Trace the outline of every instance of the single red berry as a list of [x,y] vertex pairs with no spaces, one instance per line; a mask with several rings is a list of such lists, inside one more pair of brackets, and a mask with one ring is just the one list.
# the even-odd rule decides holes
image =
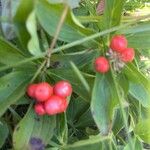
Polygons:
[[72,87],[70,83],[66,81],[60,81],[56,83],[54,87],[54,94],[63,98],[67,98],[66,97],[71,95],[72,91]]
[[126,36],[120,35],[116,35],[112,37],[110,44],[110,48],[114,51],[121,53],[125,48],[127,48],[128,43],[126,38],[124,37]]
[[36,88],[35,91],[35,97],[37,101],[42,102],[47,100],[53,93],[53,87],[49,84],[46,82],[41,82],[43,83],[39,83]]
[[45,106],[41,103],[37,103],[36,105],[35,103],[34,109],[37,114],[41,116],[45,114],[46,114],[44,107]]
[[45,110],[47,114],[52,115],[53,115],[64,112],[67,108],[68,102],[67,104],[67,100],[58,96],[54,95],[50,97],[45,103]]
[[124,62],[132,62],[134,58],[135,54],[134,49],[132,48],[126,48],[120,55],[120,59]]
[[109,63],[107,59],[105,57],[101,56],[97,58],[96,58],[95,62],[94,66],[95,64],[95,69],[97,72],[104,73],[108,72],[109,68]]
[[37,86],[37,84],[30,84],[27,88],[27,92],[28,96],[32,97],[30,98],[35,98],[35,90]]

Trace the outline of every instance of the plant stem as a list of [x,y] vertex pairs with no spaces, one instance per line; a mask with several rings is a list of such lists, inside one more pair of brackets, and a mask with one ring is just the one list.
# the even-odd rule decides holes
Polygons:
[[43,62],[35,73],[30,82],[31,84],[33,82],[40,73],[43,68],[46,64],[46,60],[43,61]]
[[45,57],[45,55],[41,54],[43,55],[38,56],[34,56],[34,57],[27,58],[19,62],[17,62],[13,64],[8,65],[3,67],[0,67],[0,72],[11,68],[16,67],[29,62],[36,60],[40,58]]
[[[128,23],[123,25],[114,27],[110,29],[104,31],[91,35],[79,40],[73,42],[59,47],[52,50],[54,51],[51,52],[52,54],[55,53],[59,52],[65,49],[71,48],[71,47],[79,45],[85,42],[89,41],[98,37],[100,37],[110,33],[124,28],[130,25],[134,24],[143,19],[149,18],[150,16],[150,15],[148,15],[140,17],[133,22]],[[8,65],[0,68],[0,71],[3,71],[13,67],[17,67],[18,66],[34,60],[45,57],[46,53],[45,52],[43,53],[38,56],[34,56],[30,58],[25,59],[22,61],[18,62],[14,64]]]
[[[46,70],[50,65],[50,58],[52,51],[52,50],[54,47],[60,32],[66,16],[68,11],[68,7],[69,9],[68,5],[65,5],[65,7],[59,22],[57,28],[56,27],[56,32],[53,39],[49,49],[47,51],[47,58],[46,56],[43,62],[38,69],[34,75],[30,82],[32,83],[40,73],[42,70],[42,68],[44,71],[45,73]],[[47,68],[45,66],[46,64],[47,66]],[[43,68],[45,67],[45,68],[44,70]]]
[[68,5],[65,5],[65,7],[59,22],[57,27],[56,30],[55,34],[53,35],[55,35],[50,46],[50,47],[47,52],[47,69],[50,65],[50,58],[52,51],[52,50],[54,47],[56,43],[60,32],[62,27],[67,14],[69,8]]
[[139,18],[133,22],[132,22],[122,25],[114,27],[110,28],[112,29],[105,30],[95,34],[88,36],[84,38],[71,43],[65,45],[57,48],[53,50],[52,54],[53,53],[55,53],[61,51],[63,48],[63,50],[66,49],[70,48],[74,46],[79,45],[83,43],[94,39],[102,36],[115,31],[122,29],[128,26],[138,22],[139,20],[149,18],[150,16],[150,15],[146,15],[146,16]]
[[128,130],[129,127],[128,126],[127,120],[128,120],[125,112],[123,107],[122,98],[119,91],[118,87],[117,82],[114,75],[112,68],[111,70],[112,76],[114,83],[116,91],[117,91],[118,99],[119,104],[123,119],[124,125],[125,125],[125,129],[127,136],[130,147],[131,150],[133,150],[133,146],[131,142],[131,138],[130,134]]

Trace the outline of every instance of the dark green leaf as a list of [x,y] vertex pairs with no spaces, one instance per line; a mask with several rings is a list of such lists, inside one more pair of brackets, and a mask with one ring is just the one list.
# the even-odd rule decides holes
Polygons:
[[1,82],[0,87],[0,116],[2,115],[11,104],[13,104],[24,95],[26,90],[26,85],[28,84],[30,77],[31,79],[31,74],[27,74],[24,72],[13,72],[0,78],[0,84]]
[[0,63],[2,63],[6,65],[8,65],[16,63],[20,61],[25,58],[21,52],[14,46],[11,44],[7,42],[3,39],[0,38]]
[[2,147],[5,142],[6,139],[9,133],[8,127],[6,123],[5,122],[0,120],[0,149]]
[[[50,140],[53,135],[54,129],[56,124],[55,120],[55,116],[46,116],[40,117],[35,114],[33,109],[30,107],[27,113],[21,121],[17,126],[15,129],[13,136],[13,145],[15,150],[28,149],[33,149],[37,146],[38,147],[42,146],[42,143],[45,147],[49,142]],[[38,141],[40,141],[39,144],[38,146]]]
[[89,103],[88,103],[85,101],[80,97],[79,97],[75,99],[73,97],[69,104],[69,106],[67,110],[67,118],[68,122],[72,123],[73,125],[74,123],[74,121],[78,120],[79,117],[82,116],[83,113],[86,112],[86,111],[89,107]]
[[111,129],[112,123],[113,111],[115,106],[117,105],[118,101],[118,96],[117,94],[115,85],[114,85],[112,76],[109,74],[105,75],[97,74],[96,77],[94,86],[92,96],[91,109],[93,117],[98,127],[102,134],[108,134]]
[[79,117],[77,123],[76,121],[75,127],[80,128],[85,128],[89,126],[94,126],[95,124],[95,123],[92,116],[91,111],[89,108],[88,110]]
[[[52,36],[54,36],[55,32],[56,32],[56,28],[59,22],[61,16],[64,9],[64,5],[60,4],[51,4],[47,2],[42,0],[38,0],[36,7],[36,14],[39,21],[43,28]],[[72,13],[70,9],[67,15],[64,23],[60,33],[58,39],[63,40],[61,41],[72,42],[78,40],[85,37],[86,35],[90,35],[94,33],[94,32],[90,30],[85,28],[76,20],[74,15]],[[95,46],[96,42],[92,40],[87,43],[82,43],[88,45],[88,47],[91,46]]]

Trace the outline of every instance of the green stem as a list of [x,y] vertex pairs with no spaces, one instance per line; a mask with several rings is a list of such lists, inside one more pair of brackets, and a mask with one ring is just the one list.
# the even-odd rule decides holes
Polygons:
[[97,33],[86,37],[82,39],[76,41],[69,44],[67,44],[63,46],[59,47],[55,49],[54,49],[52,53],[55,53],[61,51],[63,48],[63,50],[66,49],[70,48],[74,46],[79,45],[83,43],[94,39],[102,36],[107,34],[121,29],[133,24],[137,23],[139,20],[149,18],[150,16],[150,15],[145,15],[147,16],[141,17],[137,19],[133,22],[128,23],[123,25],[114,27],[110,29]]
[[[87,42],[96,38],[99,37],[103,36],[110,33],[124,28],[128,26],[136,23],[142,19],[145,19],[150,17],[150,15],[147,15],[145,16],[137,19],[133,22],[132,22],[119,26],[114,27],[110,29],[104,31],[91,35],[79,40],[73,42],[59,47],[54,49],[53,49],[52,53],[56,53],[61,51],[72,47],[75,46],[79,45],[85,42]],[[28,58],[20,62],[6,66],[0,68],[0,71],[3,71],[13,67],[17,67],[18,66],[34,60],[45,57],[46,53],[47,54],[45,51],[44,53],[40,53],[42,54],[38,56],[34,56],[30,58]]]
[[139,103],[139,113],[138,111],[139,115],[138,114],[139,118],[137,119],[141,120],[142,118],[142,110],[141,112],[142,106],[140,102]]
[[127,120],[128,120],[125,112],[124,109],[122,101],[122,98],[119,91],[118,87],[117,82],[114,76],[113,70],[111,68],[112,74],[112,75],[115,87],[116,91],[117,91],[118,99],[119,104],[123,119],[124,125],[125,125],[125,129],[127,136],[130,147],[131,150],[133,150],[133,146],[131,142],[131,138],[130,134],[128,130],[129,126],[128,128],[128,124]]
[[0,67],[0,72],[11,68],[16,67],[29,62],[36,60],[40,58],[45,57],[45,55],[43,54],[39,56],[30,57],[32,58],[27,58],[22,61],[12,64],[2,67]]
[[33,77],[30,82],[31,83],[34,81],[41,71],[46,64],[47,61],[45,59],[43,62],[35,73]]
[[113,150],[112,147],[111,140],[108,141],[109,145],[109,150]]

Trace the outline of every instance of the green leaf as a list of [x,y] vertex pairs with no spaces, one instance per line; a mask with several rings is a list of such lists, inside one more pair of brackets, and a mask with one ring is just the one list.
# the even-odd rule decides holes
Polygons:
[[91,110],[93,117],[102,135],[108,134],[111,129],[112,123],[113,111],[115,106],[117,105],[118,101],[118,97],[115,85],[114,85],[112,76],[109,74],[105,75],[97,74],[96,77],[94,86],[92,95]]
[[74,123],[74,121],[79,120],[77,119],[81,117],[80,116],[86,112],[89,107],[89,103],[88,103],[85,101],[80,97],[79,97],[75,99],[72,98],[72,99],[69,104],[69,106],[67,110],[67,118],[68,122],[72,123],[73,125]]
[[[129,64],[124,68],[124,72],[128,78],[132,83],[130,84],[130,88],[129,90],[131,91],[129,91],[131,95],[139,101],[143,106],[148,107],[150,104],[150,93],[149,95],[150,91],[150,81],[136,68],[133,64]],[[139,92],[140,90],[140,94]]]
[[23,60],[25,58],[21,52],[13,45],[7,42],[3,39],[0,38],[0,57],[1,55],[0,59],[0,63],[7,65],[13,64]]
[[125,34],[130,36],[132,36],[130,35],[135,36],[135,34],[139,33],[148,32],[149,34],[150,30],[150,22],[148,21],[149,22],[140,23],[136,25],[129,27],[125,29],[122,29],[118,32],[121,34]]
[[28,74],[24,72],[14,72],[10,73],[0,78],[0,94],[1,92],[0,97],[0,116],[5,112],[10,105],[15,103],[18,100],[24,95],[26,90],[26,85],[28,84],[30,77],[31,79],[31,74]]
[[150,94],[145,88],[144,86],[143,88],[143,85],[132,83],[130,83],[129,92],[133,97],[137,100],[145,107],[149,107],[150,105]]
[[51,58],[51,62],[52,66],[55,66],[55,63],[59,63],[58,66],[55,67],[58,68],[56,67],[60,68],[63,68],[70,69],[70,61],[71,61],[77,66],[79,67],[77,68],[81,68],[87,64],[91,63],[92,59],[96,56],[96,54],[95,50],[89,51],[86,50],[82,52],[69,53],[67,54],[53,54]]
[[18,37],[20,41],[23,48],[25,49],[27,48],[27,44],[30,38],[30,36],[28,32],[27,33],[26,25],[26,21],[29,15],[33,8],[33,5],[34,1],[32,0],[21,0],[16,13],[13,19],[15,27],[15,30]]
[[108,29],[112,27],[116,26],[120,24],[122,14],[124,2],[126,1],[123,0],[105,0],[105,9],[102,24],[103,22],[103,29]]
[[[143,150],[142,144],[137,138],[133,138],[135,139],[132,139],[132,145],[134,150]],[[130,144],[128,143],[124,148],[123,150],[130,150],[131,148],[130,149]]]
[[87,111],[80,116],[75,124],[75,127],[78,128],[85,128],[89,126],[94,126],[95,124],[95,123],[92,116],[90,109],[87,110]]
[[129,46],[137,49],[149,49],[150,47],[150,30],[149,32],[145,31],[147,32],[144,32],[133,34],[132,35],[127,37],[127,38],[129,42]]
[[134,131],[137,136],[138,134],[138,138],[139,137],[146,143],[150,144],[150,119],[145,119],[147,120],[143,120],[139,121],[139,122],[135,127]]
[[[44,145],[45,147],[49,142],[50,140],[53,135],[54,129],[56,124],[55,117],[56,116],[46,116],[40,117],[35,114],[33,109],[31,107],[33,106],[31,106],[28,111],[27,113],[17,126],[15,129],[13,136],[13,145],[15,150],[26,149],[34,149],[36,145],[39,149],[39,147]],[[40,141],[41,142],[39,145],[33,144],[36,143],[38,142],[36,141]]]
[[[56,28],[59,22],[61,16],[64,9],[64,5],[60,4],[51,4],[47,2],[42,0],[38,0],[36,7],[36,14],[39,21],[42,27],[46,30],[49,35],[54,36],[55,32],[56,32]],[[94,33],[94,32],[84,27],[77,21],[75,17],[71,11],[70,9],[67,15],[64,23],[60,33],[58,39],[67,42],[72,42],[78,40]],[[95,41],[91,40],[91,41],[83,43],[84,44],[88,45],[88,47],[90,46],[94,47],[96,43],[97,44]]]
[[120,72],[117,76],[119,84],[122,88],[125,95],[127,95],[129,90],[129,83],[128,78],[124,75],[126,74],[121,73]]
[[67,145],[62,148],[62,150],[98,150],[102,149],[102,142],[110,138],[111,137],[102,137],[99,135],[95,136],[91,136],[89,139],[85,140],[82,140],[78,142],[74,143],[71,145]]
[[36,56],[37,55],[41,54],[41,52],[38,38],[37,31],[37,26],[35,13],[36,12],[32,11],[29,16],[26,23],[27,29],[30,34],[31,37],[29,42],[28,43],[28,48],[31,54]]
[[114,136],[115,135],[117,135],[124,126],[123,118],[121,112],[121,110],[120,109],[116,109],[115,112],[113,123],[113,127],[112,128]]
[[68,129],[67,120],[66,113],[62,113],[62,114],[57,115],[57,127],[56,125],[57,131],[56,129],[57,138],[61,144],[67,143],[68,139]]
[[150,23],[148,20],[147,22],[141,23],[137,25],[130,27],[126,29],[121,30],[120,33],[121,34],[125,34],[127,36],[128,42],[128,46],[131,47],[138,49],[143,49],[141,50],[148,49],[150,48]]
[[3,121],[0,120],[0,149],[2,147],[5,142],[7,137],[8,137],[9,132],[7,124]]
[[90,87],[88,83],[84,77],[81,73],[80,71],[75,64],[71,61],[70,63],[73,70],[76,75],[79,79],[81,83],[85,89],[87,93],[89,93],[90,96],[90,91],[91,91]]

